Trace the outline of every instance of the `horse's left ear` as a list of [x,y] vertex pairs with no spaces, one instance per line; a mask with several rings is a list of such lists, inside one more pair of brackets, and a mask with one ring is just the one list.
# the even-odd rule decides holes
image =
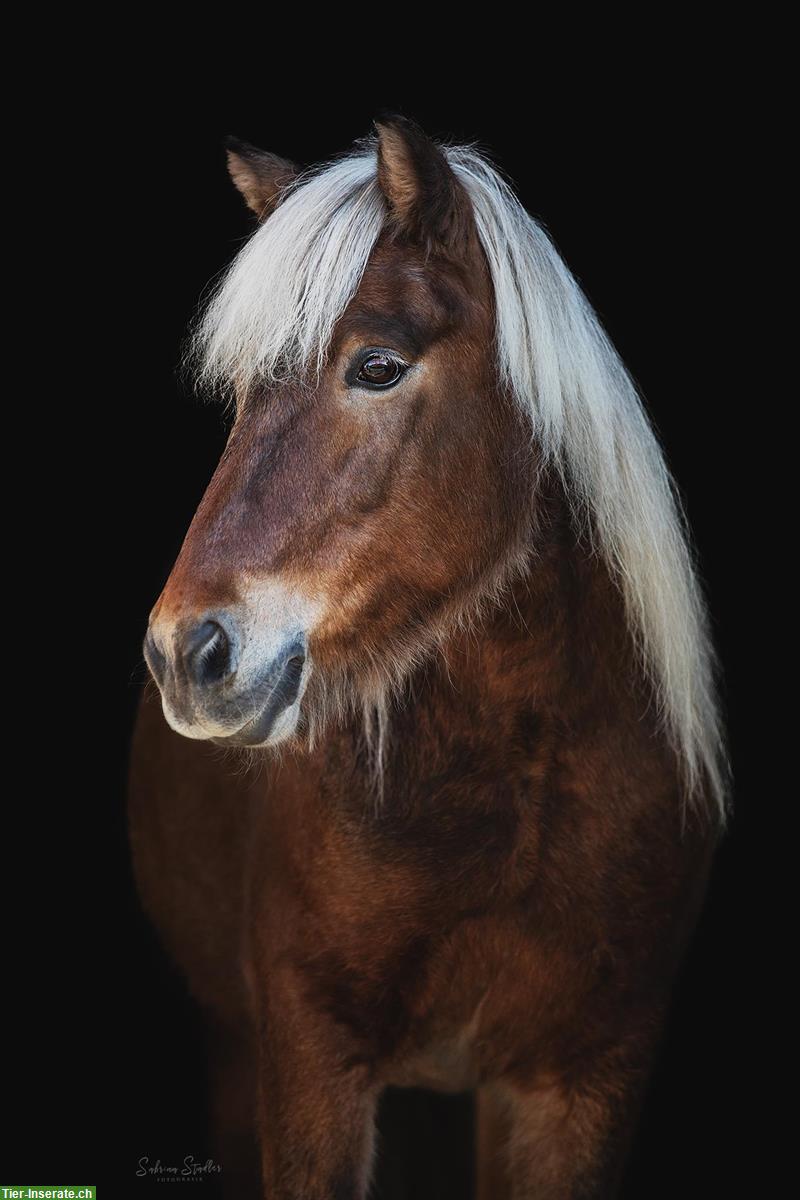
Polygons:
[[298,168],[291,162],[233,137],[226,137],[225,142],[230,176],[251,210],[263,221],[269,216],[277,205],[283,190],[297,176]]
[[439,249],[451,253],[465,252],[474,230],[471,200],[456,177],[443,151],[412,122],[404,117],[394,116],[375,121],[378,138],[378,183],[388,203],[393,224],[399,234],[423,245],[428,250]]

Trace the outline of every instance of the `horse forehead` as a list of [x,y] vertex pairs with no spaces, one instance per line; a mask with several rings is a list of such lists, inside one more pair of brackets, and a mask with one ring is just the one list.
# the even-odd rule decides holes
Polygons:
[[475,290],[465,269],[446,260],[426,260],[421,253],[402,245],[379,243],[364,274],[357,293],[345,315],[356,317],[363,312],[385,311],[389,314],[416,313],[427,321],[448,324],[468,320],[475,312]]

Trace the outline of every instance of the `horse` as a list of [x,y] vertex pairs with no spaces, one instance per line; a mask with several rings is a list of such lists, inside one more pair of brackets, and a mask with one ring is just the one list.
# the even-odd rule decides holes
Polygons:
[[287,1200],[353,1200],[367,1196],[376,1153],[375,1108],[387,1087],[475,1094],[478,1195],[484,1200],[605,1197],[617,1194],[679,968],[696,923],[731,803],[717,665],[689,532],[671,476],[635,385],[586,298],[541,225],[528,214],[499,170],[475,147],[438,143],[404,117],[385,117],[344,156],[307,171],[238,139],[228,142],[229,173],[258,222],[191,328],[184,358],[197,385],[228,401],[233,420],[226,446],[149,621],[143,652],[156,687],[142,698],[132,749],[129,829],[141,903],[209,1021],[215,1121],[231,1195]]

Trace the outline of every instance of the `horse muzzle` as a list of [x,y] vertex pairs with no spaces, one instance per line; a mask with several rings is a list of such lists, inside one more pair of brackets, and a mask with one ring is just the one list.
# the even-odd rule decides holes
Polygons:
[[174,730],[190,738],[211,740],[218,745],[250,747],[278,744],[295,731],[299,718],[300,703],[310,672],[306,633],[301,629],[273,630],[266,636],[247,632],[247,625],[230,610],[212,611],[197,618],[168,623],[151,620],[144,644],[145,660],[160,690],[166,720]]

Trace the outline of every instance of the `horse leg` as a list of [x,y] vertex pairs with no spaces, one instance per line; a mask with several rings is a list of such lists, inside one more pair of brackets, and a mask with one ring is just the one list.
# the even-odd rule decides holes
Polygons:
[[511,1192],[506,1160],[510,1126],[508,1101],[498,1089],[488,1084],[477,1089],[475,1097],[476,1200],[510,1200]]
[[207,1039],[210,1074],[210,1111],[213,1156],[222,1169],[220,1177],[222,1193],[233,1200],[259,1200],[262,1195],[256,1116],[256,1078],[252,1037],[212,1019],[208,1029]]
[[642,1075],[603,1071],[567,1083],[561,1080],[540,1081],[530,1088],[510,1087],[511,1136],[508,1145],[508,1165],[512,1200],[610,1200],[617,1194],[642,1094]]
[[272,1200],[364,1200],[371,1174],[378,1089],[370,1081],[370,1071],[363,1063],[353,1062],[355,1046],[329,1016],[316,1010],[304,998],[297,979],[285,968],[273,965],[260,1015],[258,1100],[264,1195]]

